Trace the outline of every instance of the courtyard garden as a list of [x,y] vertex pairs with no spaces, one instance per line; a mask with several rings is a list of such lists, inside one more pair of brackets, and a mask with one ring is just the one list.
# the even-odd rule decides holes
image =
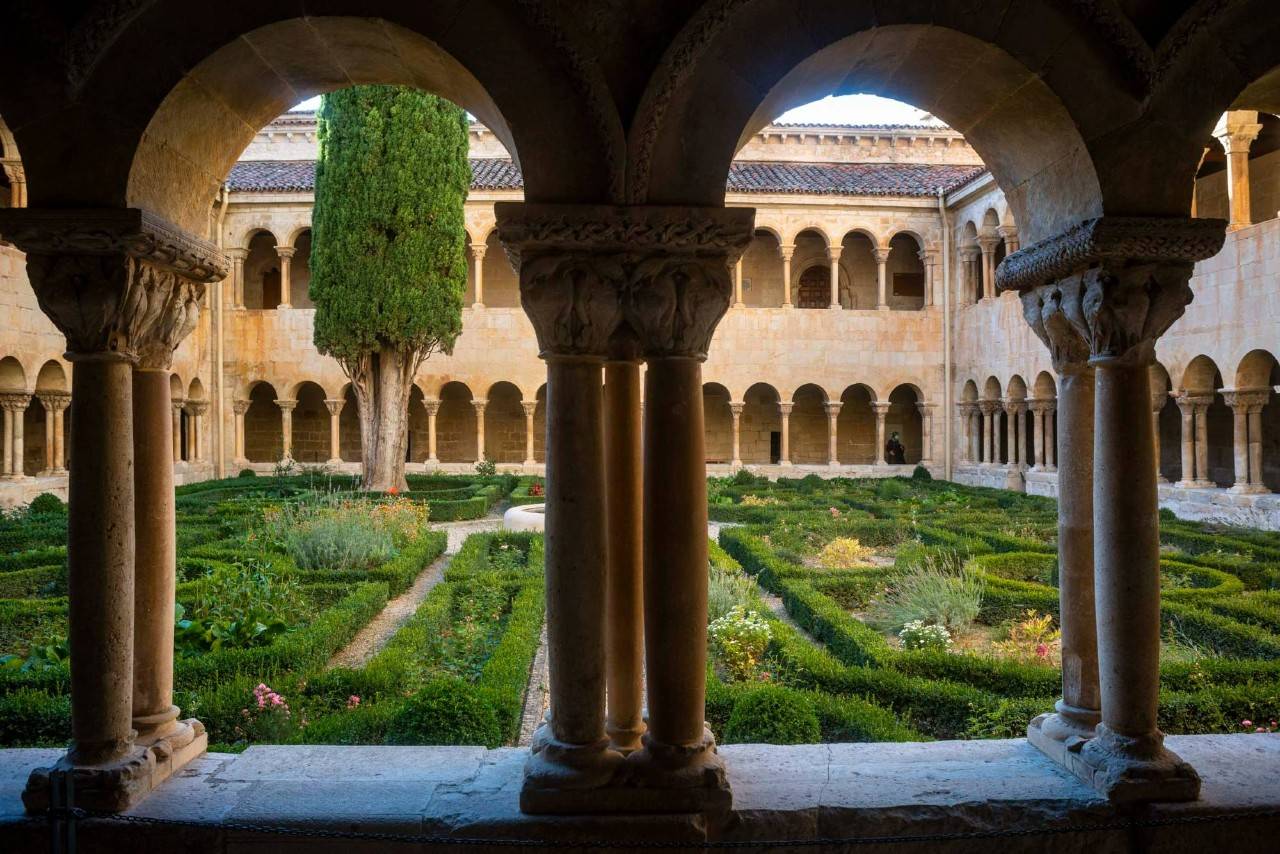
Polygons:
[[[178,488],[178,582],[175,618],[175,703],[207,726],[213,750],[237,750],[254,743],[515,745],[540,675],[535,666],[545,618],[541,537],[491,530],[471,533],[451,555],[440,523],[491,517],[503,506],[544,500],[542,480],[508,475],[408,476],[408,490],[390,494],[361,493],[354,478],[311,471],[274,477],[245,476]],[[1060,685],[1055,503],[1050,499],[920,479],[760,479],[745,473],[709,482],[710,518],[720,530],[710,543],[707,717],[721,742],[890,741],[1021,736],[1032,716],[1051,709]],[[1280,534],[1183,522],[1168,516],[1162,520],[1163,627],[1161,725],[1169,733],[1274,731],[1280,711]],[[69,739],[65,505],[51,495],[0,519],[0,746],[61,745]],[[395,601],[420,590],[407,613],[358,655],[349,654]]]

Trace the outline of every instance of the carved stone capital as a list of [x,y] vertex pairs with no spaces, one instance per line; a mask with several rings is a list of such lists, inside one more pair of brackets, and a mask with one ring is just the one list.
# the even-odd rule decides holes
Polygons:
[[246,399],[237,399],[232,401],[232,407],[234,414],[242,416],[246,413],[251,404],[251,401]]
[[183,411],[185,409],[186,401],[184,398],[171,398],[171,405],[175,412],[176,413]]
[[293,258],[296,252],[296,248],[288,246],[277,246],[276,249],[278,257],[283,260],[289,260]]
[[207,401],[194,401],[188,400],[185,404],[185,409],[189,415],[196,417],[202,416],[207,413],[209,405]]
[[891,405],[889,402],[880,401],[878,402],[871,402],[871,408],[877,417],[882,417],[889,412]]
[[471,243],[469,247],[473,257],[477,261],[482,261],[487,253],[487,245],[483,244]]
[[833,418],[838,417],[843,405],[842,400],[824,403],[824,409],[829,418]]
[[537,401],[522,401],[521,404],[523,410],[526,417],[531,417],[536,413]]
[[793,410],[794,404],[790,402],[779,402],[778,407],[779,413],[783,416],[789,416]]
[[1015,415],[1019,414],[1027,409],[1027,401],[1024,399],[1004,399],[1002,403],[1003,410],[1010,415]]
[[276,399],[274,402],[282,411],[287,413],[296,408],[298,401],[295,399]]
[[916,402],[916,408],[919,414],[926,416],[930,415],[935,408],[936,404],[924,402]]
[[473,407],[477,413],[482,414],[484,413],[488,403],[487,399],[473,399],[471,402]]
[[195,326],[206,283],[222,279],[229,269],[228,259],[209,243],[189,236],[162,220],[138,209],[66,210],[25,208],[0,210],[0,233],[27,254],[28,275],[41,307],[65,335],[72,354],[111,353],[138,360],[144,367],[167,368],[177,345]]
[[745,407],[745,401],[731,401],[729,404],[732,415],[736,417],[741,416],[742,413]]
[[977,242],[982,254],[986,255],[994,253],[995,249],[1003,240],[999,235],[979,235]]
[[23,413],[31,401],[32,395],[24,392],[6,392],[0,394],[0,409],[11,412],[18,413]]
[[626,322],[648,356],[685,355],[704,358],[714,327],[727,309],[732,295],[731,267],[753,238],[754,211],[749,209],[637,206],[627,207],[497,203],[499,239],[520,275],[522,303],[533,324],[544,354],[607,356],[611,338]]
[[1088,329],[1084,316],[1084,282],[1081,276],[1073,276],[1059,283],[1026,290],[1020,293],[1024,318],[1033,331],[1048,348],[1055,371],[1061,374],[1087,365],[1090,354],[1089,343],[1086,337]]
[[71,396],[69,392],[54,391],[41,391],[36,394],[46,412],[53,414],[63,411],[69,407],[71,400]]
[[441,405],[441,401],[438,399],[424,399],[423,404],[427,412],[428,416],[433,417],[437,415]]
[[985,415],[991,415],[1001,411],[1002,405],[1002,401],[998,400],[980,400],[977,404],[980,411]]
[[981,410],[977,402],[961,402],[957,404],[962,417],[969,418]]
[[1260,389],[1223,389],[1222,393],[1225,404],[1233,409],[1242,408],[1247,412],[1264,406],[1269,402],[1270,389],[1264,388]]
[[325,399],[324,403],[331,416],[336,416],[340,414],[345,405],[345,400],[341,399]]

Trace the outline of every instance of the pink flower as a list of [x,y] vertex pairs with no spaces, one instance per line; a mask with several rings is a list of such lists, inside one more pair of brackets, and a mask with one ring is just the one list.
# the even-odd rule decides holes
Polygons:
[[274,693],[270,695],[270,701],[273,706],[279,706],[284,705],[283,700],[280,695]]
[[835,518],[840,516],[840,511],[834,507],[830,507],[829,512],[832,517]]
[[1263,733],[1267,731],[1262,727],[1258,727],[1255,729],[1255,733]]
[[1035,647],[1035,653],[1038,658],[1047,658],[1049,653],[1049,649],[1047,645],[1042,642]]
[[359,706],[361,702],[361,698],[357,695],[351,695],[348,700],[347,704],[347,708],[351,709]]
[[1248,727],[1253,726],[1253,721],[1245,719],[1240,722],[1243,727]]

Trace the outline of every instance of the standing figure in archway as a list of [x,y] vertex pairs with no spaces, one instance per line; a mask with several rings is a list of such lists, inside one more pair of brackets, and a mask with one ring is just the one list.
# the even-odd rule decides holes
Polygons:
[[885,446],[885,454],[887,461],[891,464],[905,464],[905,448],[900,439],[898,431],[893,431]]

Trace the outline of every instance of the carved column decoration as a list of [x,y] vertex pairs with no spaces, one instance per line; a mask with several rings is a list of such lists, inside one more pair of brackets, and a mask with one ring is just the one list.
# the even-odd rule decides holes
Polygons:
[[24,415],[31,398],[31,394],[16,392],[0,393],[0,405],[4,411],[4,474],[7,478],[16,480],[25,479],[24,466],[25,447],[24,442]]
[[792,289],[791,262],[796,246],[790,245],[780,245],[780,252],[783,264],[783,276],[782,283],[783,299],[782,308],[789,309],[793,307],[792,296]]
[[189,414],[188,455],[192,461],[198,462],[204,460],[203,447],[203,436],[204,416],[208,409],[208,401],[187,401],[186,410]]
[[1227,161],[1227,185],[1230,214],[1229,229],[1235,230],[1252,224],[1250,190],[1249,161],[1249,149],[1263,128],[1258,121],[1258,112],[1251,110],[1234,110],[1226,113],[1222,116],[1213,133],[1222,145]]
[[427,413],[428,419],[428,463],[434,464],[439,462],[437,451],[437,416],[442,402],[438,399],[424,399],[424,407]]
[[777,464],[787,466],[791,465],[790,454],[789,420],[794,404],[790,402],[778,402],[778,408],[780,419],[780,456]]
[[982,400],[977,403],[983,418],[982,464],[989,466],[997,465],[998,461],[1000,443],[995,428],[995,415],[1001,405],[999,400]]
[[172,421],[172,455],[174,464],[184,460],[181,437],[181,419],[186,403],[185,399],[176,398],[171,401]]
[[[1246,389],[1222,390],[1225,403],[1233,410],[1234,421],[1233,440],[1234,462],[1234,483],[1230,491],[1245,494],[1269,492],[1261,480],[1261,459],[1261,447],[1260,414],[1269,399],[1270,389]],[[1256,415],[1258,423],[1256,427],[1252,422]]]
[[478,310],[484,309],[483,284],[484,286],[483,265],[487,250],[486,244],[472,244],[470,248],[474,263],[474,274],[475,296],[472,308]]
[[[167,366],[173,350],[195,326],[206,283],[225,277],[228,261],[209,244],[186,235],[161,220],[137,209],[0,209],[0,234],[26,253],[28,275],[39,304],[66,337],[69,360],[73,362],[71,407],[73,423],[68,519],[69,643],[76,664],[71,673],[72,747],[60,766],[76,768],[76,803],[90,808],[123,809],[204,748],[203,728],[196,722],[176,724],[171,701],[173,637],[173,511],[171,409]],[[30,810],[48,806],[51,769],[35,769],[23,797]],[[134,364],[143,393],[134,409]],[[134,422],[140,415],[146,419],[135,438]]]
[[[550,651],[552,711],[527,767],[520,805],[528,812],[721,811],[729,806],[729,793],[722,763],[703,718],[706,666],[706,501],[701,369],[715,327],[733,299],[731,267],[752,238],[753,210],[574,206],[498,203],[499,237],[520,272],[522,303],[532,322],[548,369],[546,557],[548,646]],[[606,559],[600,369],[614,335],[634,335],[647,362],[644,401],[644,636],[649,717],[642,748],[631,753],[623,767],[604,730],[606,659],[604,613]]]
[[993,235],[979,235],[978,240],[978,245],[981,255],[981,299],[993,298],[996,294],[995,285],[995,268],[994,255],[996,246],[1001,242],[1000,238]]
[[839,291],[839,269],[842,246],[828,247],[828,253],[830,276],[830,297],[829,308],[839,310],[841,306]]
[[964,429],[964,445],[962,449],[962,462],[969,463],[976,462],[975,448],[977,440],[974,420],[978,410],[976,403],[966,402],[960,402],[958,406]]
[[292,449],[292,413],[298,404],[296,399],[276,399],[275,402],[281,413],[282,453],[280,462],[287,462],[293,460]]
[[244,264],[249,252],[245,249],[226,249],[225,253],[232,263],[230,296],[231,294],[231,309],[244,309]]
[[1195,261],[1217,254],[1223,243],[1226,224],[1219,220],[1104,217],[1087,221],[1057,237],[1011,255],[1000,267],[1000,288],[1021,291],[1026,319],[1054,353],[1059,345],[1059,332],[1071,329],[1074,349],[1087,344],[1088,363],[1096,371],[1092,517],[1101,713],[1094,735],[1079,748],[1055,757],[1112,800],[1128,802],[1196,799],[1200,780],[1193,769],[1165,747],[1156,719],[1159,684],[1160,621],[1158,512],[1151,420],[1150,369],[1157,339],[1180,317],[1192,297],[1188,284]]

